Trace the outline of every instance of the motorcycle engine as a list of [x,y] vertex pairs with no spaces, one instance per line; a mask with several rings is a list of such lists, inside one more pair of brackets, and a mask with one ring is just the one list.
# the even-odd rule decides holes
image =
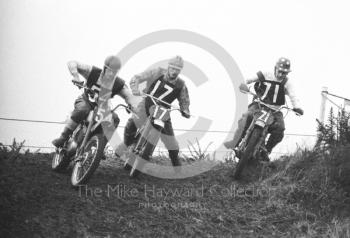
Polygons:
[[69,157],[75,154],[77,148],[77,144],[75,140],[72,138],[68,141],[67,150],[67,154]]
[[75,154],[76,150],[78,147],[82,142],[83,141],[86,129],[86,127],[80,127],[77,132],[73,134],[73,136],[69,139],[67,147],[67,152],[68,156],[71,156]]

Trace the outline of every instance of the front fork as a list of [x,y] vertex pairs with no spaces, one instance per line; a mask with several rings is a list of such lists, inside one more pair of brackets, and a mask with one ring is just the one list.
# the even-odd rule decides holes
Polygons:
[[[251,134],[254,129],[256,125],[255,126],[257,119],[254,115],[253,119],[245,133],[245,135],[242,139],[238,146],[239,151],[244,152]],[[255,147],[253,154],[253,157],[255,157],[258,151],[262,144],[265,143],[265,138],[267,133],[268,127],[266,124],[263,129],[262,133],[258,142]]]
[[265,141],[268,129],[268,126],[264,125],[266,126],[264,127],[262,133],[258,142],[254,150],[253,156],[255,159],[258,152],[259,152],[262,145],[266,146],[265,145]]
[[[159,139],[160,135],[161,132],[156,131],[156,133],[152,133],[156,130],[153,126],[151,122],[151,117],[149,117],[149,118],[146,123],[146,124],[143,129],[135,147],[135,152],[140,155],[143,155],[145,147],[145,145],[149,142],[154,145],[154,146],[153,150],[154,150],[155,146],[157,143]],[[153,154],[153,152],[152,150],[152,153],[150,154]]]
[[[138,172],[135,171],[141,171],[145,164],[145,160],[149,160],[151,155],[152,155],[156,145],[160,137],[160,135],[161,131],[154,131],[156,130],[153,126],[151,122],[151,117],[149,117],[143,129],[142,129],[136,144],[134,148],[134,152],[133,156],[128,158],[129,159],[125,161],[125,165],[128,164],[132,166],[130,173],[130,176],[136,176]],[[147,147],[149,143],[153,147]]]
[[238,146],[239,151],[244,152],[245,149],[250,136],[252,131],[253,131],[255,124],[256,118],[254,117],[250,124],[248,128],[245,132],[245,134]]
[[89,112],[88,119],[89,123],[83,141],[79,147],[79,148],[76,153],[76,157],[75,162],[81,161],[83,152],[84,154],[85,146],[89,137],[91,133],[91,129],[94,123],[94,119],[96,115],[96,110]]

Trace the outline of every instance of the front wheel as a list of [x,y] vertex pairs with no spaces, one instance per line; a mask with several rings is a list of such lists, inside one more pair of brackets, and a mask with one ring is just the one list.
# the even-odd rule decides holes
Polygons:
[[[130,171],[130,177],[137,177],[141,172],[145,164],[145,161],[143,160],[149,161],[151,156],[152,156],[155,146],[152,143],[148,142],[144,145],[144,148],[142,149],[141,156],[139,155],[136,156],[135,161]],[[140,159],[143,158],[144,160]]]
[[234,178],[237,179],[239,179],[242,172],[248,162],[253,155],[255,148],[262,134],[262,128],[258,127],[255,127],[253,130],[251,135],[249,139],[245,150],[242,156],[237,164],[234,174]]
[[87,141],[81,160],[75,163],[74,166],[71,178],[71,184],[74,186],[78,186],[87,182],[90,178],[99,165],[101,159],[104,155],[104,149],[106,145],[107,141],[103,133],[94,135]]

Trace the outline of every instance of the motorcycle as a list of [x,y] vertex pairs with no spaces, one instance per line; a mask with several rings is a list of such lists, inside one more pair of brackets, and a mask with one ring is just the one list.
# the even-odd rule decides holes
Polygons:
[[128,148],[130,152],[123,168],[130,172],[130,177],[136,177],[139,175],[147,161],[149,161],[160,138],[161,134],[166,122],[170,119],[170,112],[176,110],[182,112],[179,108],[172,105],[168,103],[149,94],[143,94],[143,97],[148,97],[152,100],[153,104],[149,110],[149,115],[145,123],[142,127],[137,130],[135,137],[136,142]]
[[[130,110],[128,106],[121,104],[117,105],[111,112],[110,116],[105,117],[102,115],[104,110],[101,106],[94,104],[95,105],[88,115],[86,119],[79,124],[68,139],[61,148],[56,148],[56,150],[52,160],[52,170],[56,172],[61,172],[67,169],[70,163],[73,163],[73,169],[71,177],[71,184],[75,187],[86,183],[92,176],[97,167],[99,166],[100,160],[104,158],[104,151],[107,143],[107,139],[103,132],[102,123],[113,123],[115,128],[117,123],[119,123],[109,119],[113,112],[120,107],[124,107],[129,114]],[[83,88],[92,94],[94,93],[91,89],[84,86],[73,81],[73,82],[79,89]]]
[[[248,127],[244,135],[241,140],[236,149],[236,155],[238,155],[239,159],[234,172],[234,178],[239,179],[243,170],[251,161],[253,159],[257,161],[263,161],[262,153],[266,152],[265,143],[268,132],[269,127],[274,123],[274,114],[281,111],[282,109],[293,110],[293,109],[286,106],[282,106],[278,108],[271,107],[271,106],[262,102],[260,98],[255,94],[251,92],[245,84],[240,84],[240,92],[253,95],[255,99],[253,100],[259,105],[259,110],[253,116],[253,118]],[[300,114],[294,112],[298,115]]]

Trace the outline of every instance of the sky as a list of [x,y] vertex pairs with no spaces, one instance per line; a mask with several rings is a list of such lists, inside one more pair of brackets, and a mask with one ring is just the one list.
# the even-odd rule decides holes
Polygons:
[[[148,1],[70,0],[0,0],[0,58],[2,67],[0,67],[0,117],[52,121],[64,121],[72,110],[74,101],[81,92],[70,83],[71,78],[66,65],[69,60],[75,60],[92,65],[101,66],[106,55],[119,53],[126,45],[144,35],[156,31],[174,29],[190,31],[207,37],[225,49],[235,61],[245,79],[255,75],[257,71],[272,71],[276,61],[281,55],[290,59],[292,70],[290,77],[305,113],[301,118],[289,113],[286,118],[286,133],[301,134],[316,134],[316,120],[319,115],[321,99],[321,88],[327,85],[329,92],[350,98],[350,82],[348,75],[350,49],[349,14],[349,1],[279,1],[275,0],[257,1],[188,1],[152,0]],[[208,52],[194,45],[178,42],[163,42],[141,50],[125,63],[119,75],[128,82],[132,76],[143,71],[155,63],[179,55],[196,66],[205,74],[209,81],[200,87],[196,87],[192,80],[183,75],[190,92],[192,119],[186,120],[176,113],[172,114],[174,128],[190,129],[200,116],[213,120],[209,130],[229,130],[235,117],[235,109],[240,102],[235,102],[235,92],[229,77],[220,62]],[[9,144],[14,137],[19,141],[26,140],[27,145],[49,146],[52,139],[58,136],[62,129],[62,125],[15,122],[0,120],[0,143]],[[314,137],[286,136],[284,141],[276,148],[276,152],[289,152],[300,146],[312,145]],[[213,141],[213,150],[226,139],[227,133],[208,133],[199,141],[204,147]],[[128,115],[120,110],[121,125],[125,125]],[[113,99],[114,104],[121,103],[122,99]],[[339,105],[344,102],[335,100]],[[117,130],[122,135],[122,128]]]

